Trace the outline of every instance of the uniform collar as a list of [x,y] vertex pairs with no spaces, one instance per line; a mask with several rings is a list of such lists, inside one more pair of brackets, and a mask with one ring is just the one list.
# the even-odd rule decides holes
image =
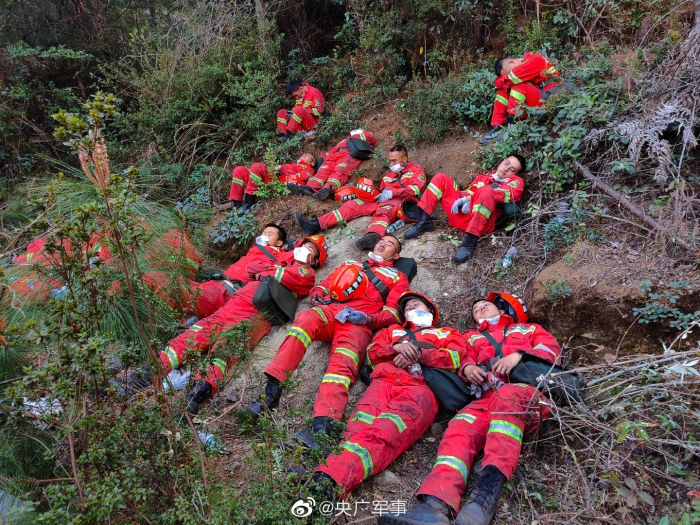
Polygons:
[[366,261],[369,266],[391,267],[395,266],[393,265],[394,261],[392,260],[382,262],[378,262],[371,259],[367,259]]
[[489,175],[490,179],[497,183],[509,182],[507,181],[509,181],[511,177],[507,177],[505,180],[501,181],[500,182],[495,179],[495,175],[497,174],[497,170],[493,170]]
[[498,329],[511,324],[514,324],[514,319],[506,314],[501,314],[497,323],[493,324],[489,323],[485,320],[482,320],[479,325],[478,330],[482,331],[486,330],[490,332],[495,331]]

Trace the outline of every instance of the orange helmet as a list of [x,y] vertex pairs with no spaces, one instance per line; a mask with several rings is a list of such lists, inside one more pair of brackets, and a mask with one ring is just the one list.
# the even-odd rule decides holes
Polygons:
[[336,269],[331,277],[330,290],[330,296],[333,300],[344,302],[353,299],[362,297],[366,294],[369,284],[369,280],[366,275],[357,264],[350,264],[346,263]]
[[404,312],[406,303],[412,299],[417,299],[424,303],[429,309],[433,315],[433,325],[438,324],[439,315],[438,308],[432,300],[425,295],[414,291],[408,290],[399,297],[397,312],[402,325],[406,323]]
[[419,201],[417,197],[413,196],[405,198],[400,207],[396,211],[397,220],[403,220],[408,223],[412,223],[417,222],[420,217],[420,214],[416,213],[417,206]]
[[501,310],[505,311],[507,315],[511,316],[517,323],[524,323],[528,321],[529,317],[528,309],[522,300],[516,295],[503,292],[490,292],[487,298],[488,301],[493,303]]
[[302,244],[307,241],[313,243],[319,251],[318,261],[319,261],[317,266],[322,266],[327,259],[328,250],[329,248],[323,236],[319,234],[315,234],[302,239]]
[[357,197],[366,202],[374,202],[375,198],[380,192],[374,185],[373,181],[369,178],[359,177],[355,190]]
[[289,175],[282,175],[279,177],[279,181],[284,184],[288,184],[288,183],[301,185],[305,184],[301,177],[300,173],[294,173]]
[[349,186],[344,186],[335,191],[335,200],[343,202],[352,200],[357,198],[356,191],[355,187]]

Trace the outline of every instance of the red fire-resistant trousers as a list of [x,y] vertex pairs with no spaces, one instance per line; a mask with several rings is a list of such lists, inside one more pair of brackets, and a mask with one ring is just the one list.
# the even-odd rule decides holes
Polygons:
[[315,175],[310,177],[306,185],[315,191],[319,191],[323,187],[329,187],[333,189],[337,189],[346,184],[350,177],[351,172],[358,168],[362,161],[354,158],[347,154],[337,161],[324,162]]
[[232,183],[229,196],[229,200],[235,200],[239,201],[243,200],[244,194],[252,195],[261,186],[268,183],[271,177],[270,173],[267,167],[264,163],[253,163],[249,169],[242,166],[235,167],[232,173]]
[[327,464],[316,469],[326,473],[339,485],[343,486],[348,494],[369,476],[378,474],[389,466],[393,461],[414,444],[433,422],[438,410],[438,405],[434,395],[427,385],[407,385],[384,378],[373,379],[347,423],[342,453],[327,458]]
[[489,390],[479,399],[466,406],[451,420],[439,446],[437,459],[432,470],[419,489],[418,494],[432,495],[447,503],[455,513],[459,510],[461,498],[465,490],[469,471],[477,454],[484,449],[483,466],[494,465],[509,479],[517,466],[521,449],[523,432],[535,429],[541,421],[549,416],[548,399],[532,386],[515,384],[505,384],[496,391]]
[[[542,92],[540,88],[529,82],[524,82],[514,86],[509,90],[498,90],[494,103],[491,122],[491,126],[501,126],[505,124],[508,115],[516,116],[518,105],[524,105],[532,107],[539,107],[543,105]],[[522,112],[520,118],[523,119],[527,118],[527,114]]]
[[340,208],[336,210],[323,215],[318,218],[321,229],[331,228],[343,221],[348,222],[362,216],[372,215],[371,222],[365,233],[375,232],[382,236],[384,235],[388,226],[396,220],[396,214],[401,205],[403,198],[391,199],[381,204],[375,202],[367,203],[359,199],[355,199],[344,203]]
[[227,303],[231,296],[222,283],[217,281],[208,281],[201,284],[191,280],[186,284],[183,278],[179,276],[177,285],[173,285],[169,273],[160,271],[145,272],[142,277],[145,284],[150,289],[172,308],[179,312],[203,318],[212,315]]
[[306,309],[297,314],[294,321],[276,355],[266,368],[265,373],[282,381],[298,367],[311,343],[315,341],[331,342],[330,359],[316,398],[313,416],[327,416],[340,421],[348,401],[349,388],[355,381],[360,365],[364,359],[366,349],[371,340],[371,329],[366,326],[338,322],[334,317],[343,307],[340,303]]
[[[185,360],[184,355],[189,350],[204,352],[225,341],[214,341],[221,332],[232,328],[244,321],[248,321],[250,325],[247,335],[250,347],[254,346],[266,335],[270,332],[271,326],[268,320],[264,318],[253,304],[252,299],[260,283],[256,281],[249,283],[242,288],[221,308],[213,315],[199,321],[189,329],[172,340],[166,350],[160,353],[160,358],[167,372],[181,366]],[[211,384],[213,394],[218,390],[217,381],[223,380],[227,372],[237,361],[237,357],[233,356],[228,362],[223,359],[215,358],[209,367],[206,376],[198,375],[196,379],[203,379]]]
[[287,132],[296,133],[302,130],[305,131],[309,131],[313,129],[317,122],[317,120],[312,112],[299,105],[293,108],[291,118],[286,117],[288,110],[284,109],[279,110],[277,114],[277,132],[284,134]]
[[455,181],[445,173],[437,173],[428,185],[427,191],[423,195],[418,206],[431,216],[440,202],[451,226],[480,237],[494,231],[496,222],[502,211],[497,208],[493,190],[490,186],[479,187],[471,197],[469,214],[458,213],[454,215],[451,210],[453,203],[462,196]]

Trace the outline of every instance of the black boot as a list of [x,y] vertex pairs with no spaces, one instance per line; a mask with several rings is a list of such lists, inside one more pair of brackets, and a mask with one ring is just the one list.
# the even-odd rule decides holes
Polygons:
[[233,204],[233,208],[237,209],[241,207],[243,202],[244,201],[238,200],[231,200],[232,204]]
[[503,126],[497,125],[499,126],[493,126],[485,136],[480,140],[480,144],[485,144],[489,143],[494,140],[495,137],[500,134],[502,129],[503,131]]
[[479,237],[470,233],[467,233],[458,250],[452,260],[458,264],[465,262],[472,257],[476,249]]
[[313,235],[318,233],[322,230],[319,222],[317,218],[311,219],[307,219],[295,211],[294,216],[295,220],[302,230],[306,235]]
[[272,410],[278,407],[282,393],[282,388],[279,380],[269,375],[267,381],[264,393],[265,399],[263,404],[262,396],[260,401],[246,405],[245,409],[254,419],[258,419],[263,414],[266,405],[268,410]]
[[242,212],[246,212],[257,202],[257,198],[255,195],[249,194],[245,194],[242,205],[240,206],[239,210]]
[[322,187],[318,192],[313,195],[313,198],[317,200],[325,200],[329,198],[333,190],[329,187]]
[[416,238],[425,233],[430,232],[436,230],[432,218],[425,211],[420,208],[416,208],[416,212],[420,213],[420,217],[417,223],[409,230],[404,234],[404,238],[409,239]]
[[290,139],[292,136],[292,134],[288,131],[284,133],[280,133],[278,137],[278,141],[283,143]]
[[322,432],[328,435],[332,433],[334,422],[332,418],[325,416],[318,416],[313,418],[311,430],[305,429],[294,434],[292,437],[307,447],[312,449],[320,447],[314,436]]
[[379,234],[375,232],[369,232],[362,237],[356,241],[356,245],[359,249],[364,250],[373,249],[374,247],[381,238]]
[[337,490],[337,484],[329,475],[323,472],[315,472],[312,477],[309,487],[312,495],[318,502],[325,501],[332,501],[335,499]]
[[503,486],[506,481],[506,476],[496,467],[492,465],[488,465],[483,470],[477,481],[475,486],[471,492],[466,504],[459,513],[455,521],[455,525],[488,525],[491,521],[497,509],[497,504],[501,494]]
[[450,508],[445,502],[436,497],[428,495],[424,495],[420,504],[410,508],[403,514],[390,513],[379,517],[377,523],[379,525],[415,525],[440,524],[449,525],[449,520]]
[[292,183],[287,183],[287,187],[292,195],[307,196],[313,196],[315,192],[314,192],[312,188],[303,185]]
[[210,398],[212,394],[212,385],[203,380],[197,380],[194,384],[193,388],[188,392],[187,398],[188,402],[187,411],[190,415],[196,415],[199,411],[199,406]]

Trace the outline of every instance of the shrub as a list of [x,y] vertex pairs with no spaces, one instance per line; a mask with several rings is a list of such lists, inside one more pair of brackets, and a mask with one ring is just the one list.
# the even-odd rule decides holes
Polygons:
[[458,118],[452,105],[460,89],[460,80],[456,78],[449,78],[441,83],[425,84],[419,81],[413,81],[408,84],[406,90],[409,96],[397,103],[397,107],[404,115],[409,133],[409,139],[415,144],[422,142],[437,142],[450,132]]
[[495,94],[494,81],[494,73],[485,68],[483,68],[466,74],[462,78],[462,87],[459,95],[453,105],[454,110],[463,124],[467,120],[478,122],[490,122]]

